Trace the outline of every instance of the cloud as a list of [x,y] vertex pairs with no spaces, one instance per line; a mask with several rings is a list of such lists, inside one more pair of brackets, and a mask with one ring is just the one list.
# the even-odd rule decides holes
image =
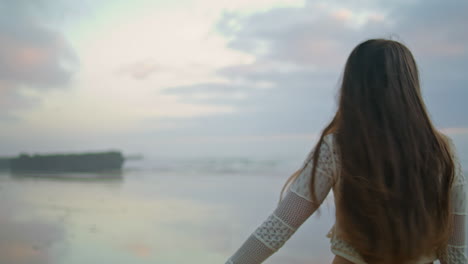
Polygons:
[[[258,59],[265,60],[271,60],[297,64],[302,66],[317,65],[321,67],[335,68],[342,64],[352,46],[357,42],[370,35],[377,34],[389,26],[385,20],[375,21],[375,17],[383,16],[380,12],[371,10],[364,13],[358,11],[363,8],[352,8],[342,7],[338,9],[327,5],[322,2],[310,2],[302,8],[280,8],[246,17],[229,14],[225,15],[218,24],[218,29],[224,34],[232,38],[229,46],[234,49],[255,53]],[[228,25],[236,25],[235,30]]]
[[[438,127],[468,127],[465,105],[468,62],[466,50],[468,42],[465,32],[467,4],[463,2],[442,2],[430,0],[396,1],[355,0],[345,1],[307,1],[303,4],[274,5],[261,0],[261,9],[250,7],[247,11],[236,8],[225,8],[223,1],[199,3],[187,12],[187,6],[167,10],[163,8],[141,8],[141,3],[127,5],[135,7],[131,13],[124,5],[117,14],[111,9],[96,8],[96,19],[79,25],[81,31],[86,31],[88,39],[76,39],[82,65],[75,93],[47,98],[48,108],[42,112],[38,109],[28,120],[41,120],[29,126],[43,133],[40,138],[41,146],[57,144],[57,138],[62,138],[61,144],[84,145],[73,135],[85,128],[94,145],[111,141],[110,132],[144,134],[150,138],[141,139],[144,146],[155,138],[174,140],[191,135],[207,138],[262,138],[275,138],[283,133],[287,136],[317,134],[334,113],[340,77],[346,59],[353,47],[367,38],[388,37],[403,41],[415,54],[420,67],[423,84],[423,93],[430,112]],[[0,42],[1,78],[0,120],[14,121],[14,115],[23,109],[35,107],[42,102],[34,96],[51,89],[67,86],[73,77],[76,55],[57,25],[71,1],[65,0],[40,0],[36,1],[11,1],[1,6],[0,11],[0,37],[8,36],[12,40]],[[40,140],[17,132],[30,130],[19,126],[11,126],[11,135],[7,141],[22,145]],[[134,142],[136,137],[123,137],[117,142]],[[105,134],[99,140],[94,133],[105,128]],[[54,111],[55,107],[62,107],[63,102],[70,102],[63,106],[63,111]],[[49,143],[43,139],[53,134]],[[240,5],[237,1],[228,5]],[[207,5],[213,8],[206,12]],[[25,89],[35,89],[32,93]]]
[[468,41],[468,34],[460,34],[463,32],[468,19],[465,14],[468,12],[468,2],[448,1],[444,2],[433,0],[427,1],[416,1],[407,8],[402,8],[396,9],[393,13],[395,22],[395,26],[407,36],[420,53],[430,57],[440,58],[441,57],[447,57],[468,56],[468,51],[467,43]]
[[0,122],[15,122],[19,119],[11,113],[33,108],[39,104],[39,102],[36,98],[20,94],[15,85],[9,82],[3,81],[0,80]]
[[[429,110],[436,124],[441,127],[467,127],[465,99],[468,95],[468,91],[464,88],[468,80],[464,73],[468,69],[466,48],[468,40],[462,28],[468,23],[468,18],[463,15],[467,10],[468,4],[453,5],[435,1],[396,2],[392,5],[382,1],[367,5],[365,1],[351,1],[347,3],[331,1],[310,1],[303,7],[277,8],[247,16],[227,11],[216,26],[218,31],[229,39],[228,46],[232,49],[254,55],[256,60],[252,63],[233,65],[219,69],[216,73],[227,81],[223,84],[201,83],[195,85],[169,88],[166,92],[178,94],[184,102],[207,104],[228,104],[236,108],[238,112],[229,116],[214,116],[191,119],[195,125],[212,133],[222,126],[228,127],[219,133],[228,133],[239,127],[247,133],[266,133],[285,132],[303,133],[320,131],[335,111],[340,75],[347,57],[354,46],[367,38],[388,37],[402,41],[412,49],[420,61],[424,93]],[[272,88],[265,91],[255,89],[250,83],[269,82]],[[241,90],[243,97],[236,98],[231,95]],[[238,81],[242,81],[247,85],[239,86]]]
[[126,75],[128,74],[135,79],[140,80],[146,79],[151,75],[159,71],[163,70],[163,67],[159,65],[153,60],[145,60],[143,61],[139,61],[132,64],[122,66],[118,71],[117,69],[117,74],[121,74]]
[[3,1],[0,5],[0,88],[3,95],[8,95],[0,101],[1,117],[13,119],[12,113],[19,109],[28,108],[36,106],[38,102],[34,99],[21,94],[20,89],[39,89],[62,88],[69,83],[77,63],[77,58],[73,50],[69,45],[63,35],[52,27],[51,10],[45,6],[53,4],[45,1]]

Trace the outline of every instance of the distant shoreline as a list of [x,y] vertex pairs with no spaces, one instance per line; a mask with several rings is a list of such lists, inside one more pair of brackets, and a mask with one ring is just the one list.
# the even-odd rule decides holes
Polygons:
[[94,172],[114,170],[120,170],[125,160],[124,157],[120,151],[108,151],[104,152],[71,153],[65,154],[37,154],[31,155],[23,153],[15,157],[4,157],[0,159],[0,169],[5,170],[9,170],[13,172],[59,172]]

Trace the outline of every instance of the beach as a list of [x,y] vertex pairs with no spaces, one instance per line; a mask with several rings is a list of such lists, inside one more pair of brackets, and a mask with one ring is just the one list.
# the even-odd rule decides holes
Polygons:
[[[281,188],[298,160],[283,164],[273,161],[258,162],[244,159],[237,160],[173,161],[158,162],[147,160],[143,164],[129,163],[117,177],[88,174],[51,176],[15,175],[5,171],[0,173],[0,208],[3,212],[0,216],[0,263],[66,264],[96,263],[161,263],[165,264],[194,263],[224,263],[244,241],[275,209]],[[331,263],[332,258],[326,234],[333,223],[333,203],[328,199],[322,208],[320,217],[311,216],[285,245],[265,262],[274,264]]]

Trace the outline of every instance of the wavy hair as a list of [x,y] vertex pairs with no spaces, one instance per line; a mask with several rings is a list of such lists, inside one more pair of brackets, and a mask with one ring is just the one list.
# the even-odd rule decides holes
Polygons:
[[[396,41],[383,39],[371,39],[361,43],[354,48],[348,58],[343,72],[339,98],[338,110],[332,120],[322,132],[314,149],[318,150],[324,136],[329,133],[334,133],[335,147],[340,157],[339,179],[335,188],[336,220],[340,230],[340,237],[352,245],[360,254],[367,263],[404,263],[416,260],[417,258],[445,248],[452,229],[452,220],[450,214],[450,190],[454,177],[454,163],[447,137],[436,130],[429,117],[421,93],[417,64],[410,50],[404,45]],[[309,158],[313,160],[312,180],[310,188],[312,196],[316,200],[314,189],[315,169],[319,155],[317,150]],[[290,177],[283,188],[282,193],[287,185],[303,171],[304,167]]]

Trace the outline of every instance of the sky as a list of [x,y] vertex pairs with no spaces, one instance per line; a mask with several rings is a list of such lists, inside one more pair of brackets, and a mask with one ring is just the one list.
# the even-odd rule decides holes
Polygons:
[[17,1],[0,0],[0,155],[16,155],[20,153],[46,153],[96,151],[118,149],[127,154],[140,153],[151,156],[236,156],[269,157],[304,156],[315,143],[316,137],[336,111],[339,82],[344,64],[352,48],[366,39],[381,37],[401,41],[411,49],[420,69],[423,96],[434,124],[454,140],[464,160],[468,155],[468,86],[468,15],[468,1],[408,0],[404,1],[354,0],[345,1],[271,0],[220,0],[122,1],[23,0]]

